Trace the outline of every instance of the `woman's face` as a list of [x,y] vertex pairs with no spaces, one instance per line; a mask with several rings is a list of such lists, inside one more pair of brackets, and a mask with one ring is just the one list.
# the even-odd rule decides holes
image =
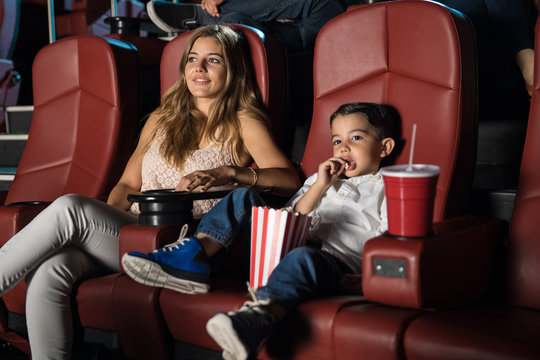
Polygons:
[[221,95],[226,86],[227,72],[227,66],[223,49],[220,43],[214,37],[201,37],[195,41],[188,56],[188,60],[185,67],[185,74],[188,88],[190,92],[197,100],[197,102],[211,102]]

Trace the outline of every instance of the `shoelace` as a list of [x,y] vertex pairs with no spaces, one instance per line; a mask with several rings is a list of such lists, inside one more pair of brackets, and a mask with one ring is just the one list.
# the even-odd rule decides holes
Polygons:
[[186,241],[190,241],[190,238],[186,237],[186,235],[188,231],[188,224],[184,224],[180,232],[178,240],[172,243],[166,245],[160,249],[154,250],[153,253],[172,251],[174,248],[178,249],[180,245],[184,246]]
[[229,312],[230,315],[240,315],[248,313],[252,316],[240,316],[239,319],[246,323],[250,323],[257,327],[266,325],[273,321],[274,321],[274,316],[270,312],[267,307],[271,300],[258,300],[256,296],[255,290],[256,289],[250,286],[249,282],[246,282],[249,292],[253,300],[251,301],[246,301],[240,309],[235,311]]
[[228,314],[235,315],[238,320],[242,322],[249,327],[253,327],[258,328],[266,326],[275,321],[273,316],[266,307],[267,304],[266,301],[246,301],[240,309]]

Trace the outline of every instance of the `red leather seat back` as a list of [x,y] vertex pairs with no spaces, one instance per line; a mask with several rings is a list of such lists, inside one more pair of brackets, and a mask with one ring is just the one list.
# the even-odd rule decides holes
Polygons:
[[[64,0],[62,4],[55,4],[55,26],[57,39],[69,36],[82,35],[106,35],[108,31],[103,32],[94,31],[93,23],[101,20],[101,27],[108,29],[110,25],[104,24],[104,17],[100,19],[100,16],[106,12],[111,7],[111,1],[105,0]],[[118,12],[119,17],[125,15],[122,13]]]
[[[540,208],[540,169],[539,165],[540,151],[540,77],[536,75],[540,73],[540,63],[538,59],[535,63],[535,76],[528,125],[523,152],[517,193],[515,202],[510,234],[508,265],[508,293],[510,301],[514,305],[536,309],[540,309],[540,283],[537,279],[540,269],[540,224],[539,220]],[[540,58],[540,22],[536,22],[535,59]]]
[[[415,163],[435,164],[441,167],[433,218],[437,220],[465,213],[467,195],[472,183],[476,146],[476,54],[472,27],[462,15],[437,3],[413,0],[378,3],[354,8],[328,22],[318,35],[314,57],[314,106],[312,123],[302,165],[303,173],[307,176],[315,172],[319,163],[332,155],[330,136],[329,117],[341,104],[354,101],[386,103],[395,107],[402,117],[402,136],[406,139],[402,151],[396,159],[396,163],[408,163],[412,125],[417,123],[417,131],[414,158]],[[450,192],[456,196],[449,197]]]
[[[264,104],[267,106],[269,115],[272,121],[272,129],[275,136],[279,139],[282,133],[286,94],[286,73],[285,66],[286,56],[284,47],[275,39],[267,35],[263,35],[260,31],[253,28],[241,25],[230,25],[231,27],[242,30],[246,37],[249,45],[251,58],[255,71],[256,79],[260,89]],[[173,40],[169,42],[163,51],[160,70],[161,70],[161,91],[163,92],[172,86],[178,78],[180,70],[179,66],[184,49],[192,32],[187,32],[179,35]]]
[[81,36],[62,39],[43,48],[34,59],[33,70],[34,111],[28,140],[5,204],[23,201],[51,201],[64,194],[73,193],[105,198],[118,179],[133,149],[135,128],[138,114],[137,108],[138,90],[137,61],[135,49],[128,43],[120,40],[90,36]]

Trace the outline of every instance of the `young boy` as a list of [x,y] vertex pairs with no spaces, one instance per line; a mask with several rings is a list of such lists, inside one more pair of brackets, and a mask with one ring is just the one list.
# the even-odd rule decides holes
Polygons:
[[[271,335],[280,319],[300,303],[316,297],[333,295],[342,290],[345,283],[358,279],[361,272],[362,249],[366,241],[387,230],[386,205],[382,176],[378,172],[381,160],[391,153],[395,145],[393,134],[397,118],[390,107],[371,103],[351,103],[340,106],[330,118],[334,156],[319,165],[318,171],[307,179],[304,185],[288,203],[296,211],[313,217],[309,237],[320,242],[322,247],[304,246],[293,250],[285,256],[271,274],[266,285],[256,290],[253,302],[246,302],[241,309],[233,312],[217,314],[207,322],[207,331],[222,348],[225,359],[245,359],[258,353],[267,338]],[[219,203],[201,220],[194,237],[180,240],[150,254],[128,253],[121,259],[126,273],[135,280],[144,284],[165,287],[186,293],[200,293],[208,291],[210,268],[204,259],[213,255],[222,248],[228,248],[240,230],[249,235],[252,206],[265,206],[256,192],[246,189],[237,189]]]

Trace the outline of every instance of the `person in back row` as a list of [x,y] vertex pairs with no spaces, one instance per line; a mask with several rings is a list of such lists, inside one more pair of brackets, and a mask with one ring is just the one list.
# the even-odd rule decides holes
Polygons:
[[[162,0],[155,0],[147,2],[147,13],[154,24],[165,32],[181,32],[201,25],[235,23],[252,26],[273,35],[284,43],[291,52],[302,51],[312,51],[319,31],[327,22],[345,11],[348,6],[383,1],[379,0],[262,0],[255,1],[245,0],[202,0],[200,4],[178,3]],[[438,0],[443,4],[462,12],[470,18],[475,27],[479,44],[480,72],[486,79],[504,86],[513,86],[511,63],[518,66],[527,90],[530,96],[532,89],[534,56],[532,48],[533,32],[525,9],[524,0]],[[494,86],[486,85],[486,92]],[[510,71],[501,68],[501,66],[509,67]],[[280,19],[287,21],[280,23]]]
[[[265,340],[271,335],[280,319],[299,304],[312,298],[333,295],[344,289],[360,289],[362,253],[366,241],[387,231],[387,213],[383,179],[378,171],[382,160],[393,151],[395,144],[394,138],[399,119],[396,111],[389,106],[370,103],[351,103],[340,106],[330,118],[333,149],[333,156],[319,165],[317,173],[309,177],[287,205],[297,212],[313,216],[308,238],[321,245],[299,247],[287,254],[272,272],[266,285],[252,292],[254,301],[245,303],[240,310],[216,315],[207,322],[207,331],[224,350],[224,359],[245,359],[258,353]],[[203,293],[209,290],[210,265],[206,262],[219,251],[228,248],[240,232],[249,239],[252,207],[265,205],[256,191],[241,188],[232,192],[203,217],[193,237],[183,238],[163,248],[147,254],[132,252],[123,255],[122,264],[127,274],[136,281],[144,284],[168,288],[185,293]]]
[[251,26],[274,36],[285,44],[289,52],[312,51],[319,31],[325,23],[346,10],[340,0],[259,0],[255,1],[247,0],[202,0],[201,4],[177,3],[160,0],[147,2],[147,13],[154,24],[162,30],[168,32],[180,32],[199,26],[211,24],[241,24]]
[[[119,271],[119,233],[123,225],[137,223],[138,207],[128,202],[127,194],[152,189],[174,188],[184,191],[203,191],[222,184],[236,183],[246,186],[258,185],[270,187],[276,192],[290,197],[300,186],[300,181],[291,163],[277,146],[267,126],[264,108],[249,57],[245,51],[246,43],[242,33],[225,26],[214,25],[197,29],[190,38],[182,56],[179,77],[175,84],[162,95],[161,104],[150,116],[143,129],[139,142],[118,183],[112,190],[106,203],[76,194],[62,196],[51,204],[24,228],[0,248],[0,297],[26,277],[26,316],[32,359],[71,359],[73,325],[70,298],[73,285],[85,279]],[[212,200],[202,200],[194,203],[194,217],[200,217],[216,203]],[[253,160],[260,166],[257,170],[247,167]]]

